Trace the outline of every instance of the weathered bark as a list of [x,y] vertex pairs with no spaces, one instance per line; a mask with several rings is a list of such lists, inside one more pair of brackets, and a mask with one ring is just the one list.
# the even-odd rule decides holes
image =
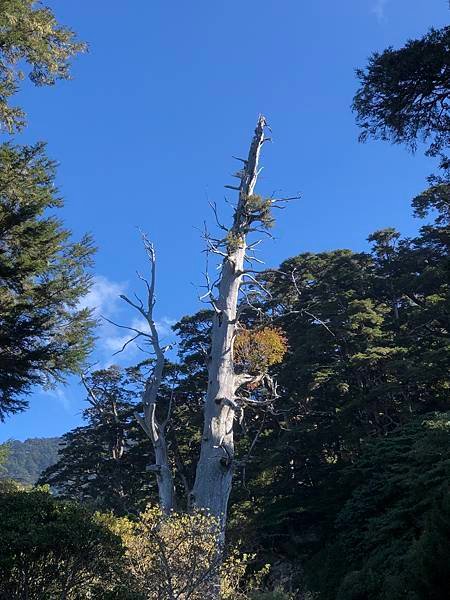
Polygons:
[[233,357],[233,345],[237,323],[237,310],[240,288],[242,281],[247,244],[246,238],[253,221],[248,204],[257,180],[260,151],[265,140],[264,133],[266,122],[264,117],[260,115],[244,168],[238,175],[241,180],[239,188],[239,199],[234,215],[233,224],[228,233],[226,250],[222,265],[221,277],[218,286],[218,296],[214,303],[215,313],[211,337],[211,349],[208,361],[208,383],[204,409],[204,424],[200,455],[197,467],[192,499],[194,505],[208,510],[220,520],[223,532],[225,525],[228,501],[231,489],[233,473],[234,439],[233,428],[236,408],[235,397],[239,381],[235,373]]
[[[234,437],[233,428],[236,411],[240,409],[236,396],[238,389],[247,382],[261,380],[252,376],[234,372],[233,347],[238,321],[238,303],[240,290],[244,276],[255,279],[243,269],[247,254],[252,245],[247,246],[247,233],[260,230],[254,227],[256,222],[265,227],[268,208],[276,201],[267,201],[268,205],[259,207],[253,194],[259,172],[258,167],[260,152],[265,139],[266,119],[260,115],[247,159],[243,160],[244,166],[236,175],[240,180],[239,187],[225,186],[239,191],[239,197],[233,218],[233,223],[226,236],[215,250],[223,259],[217,299],[212,301],[215,311],[211,337],[211,348],[208,360],[208,383],[204,407],[204,425],[200,453],[193,490],[187,505],[206,509],[220,521],[223,541],[228,501],[231,489],[234,464]],[[154,248],[144,236],[144,242],[151,266],[151,281],[146,283],[148,294],[148,305],[145,309],[142,302],[137,304],[125,296],[121,297],[141,313],[149,325],[149,333],[128,327],[136,334],[128,343],[140,336],[146,336],[156,356],[154,370],[146,385],[143,396],[144,416],[136,414],[136,418],[152,443],[156,462],[147,469],[156,473],[161,508],[168,514],[174,507],[174,481],[169,459],[165,433],[170,414],[170,407],[165,421],[158,421],[156,413],[165,362],[164,351],[161,347],[153,316],[156,262]]]
[[[165,360],[164,354],[159,347],[159,341],[156,341],[155,345],[156,357],[156,364],[152,375],[146,383],[143,398],[144,416],[143,418],[136,413],[135,415],[138,421],[151,441],[153,446],[155,457],[155,464],[150,466],[148,470],[156,472],[160,507],[167,515],[174,507],[174,485],[172,473],[169,462],[167,443],[165,435],[165,431],[167,423],[167,419],[163,422],[158,421],[156,415],[157,402],[159,389],[161,385]],[[159,340],[154,321],[151,326],[154,330],[155,340]]]
[[149,325],[149,332],[134,330],[138,333],[132,340],[139,336],[146,337],[155,355],[155,363],[153,371],[146,383],[142,399],[143,403],[143,417],[135,412],[135,417],[148,437],[151,441],[155,456],[155,464],[149,465],[148,471],[155,472],[157,480],[160,508],[167,514],[174,508],[174,482],[169,460],[167,444],[165,433],[170,414],[170,402],[167,415],[164,421],[159,421],[156,414],[158,398],[164,372],[165,360],[164,349],[160,346],[159,336],[153,314],[155,301],[156,265],[156,256],[154,247],[144,235],[144,244],[151,267],[151,275],[150,282],[144,279],[147,289],[147,307],[144,308],[143,303],[137,304],[125,296],[121,296],[125,301],[139,311]]

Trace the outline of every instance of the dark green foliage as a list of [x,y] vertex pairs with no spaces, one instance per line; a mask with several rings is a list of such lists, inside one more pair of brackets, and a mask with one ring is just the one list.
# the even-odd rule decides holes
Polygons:
[[[371,136],[406,144],[413,149],[424,140],[431,155],[440,155],[443,174],[429,179],[430,187],[412,201],[416,216],[431,219],[414,238],[406,239],[390,227],[370,235],[371,251],[357,253],[345,249],[297,256],[283,262],[279,270],[261,275],[272,296],[266,302],[258,298],[259,315],[244,311],[239,319],[243,329],[273,321],[289,345],[286,359],[275,367],[281,396],[273,406],[248,406],[239,418],[228,541],[239,541],[244,550],[257,555],[249,570],[261,571],[267,590],[255,598],[316,598],[320,600],[443,600],[448,597],[450,564],[450,452],[449,377],[450,367],[449,164],[444,154],[449,140],[449,27],[407,43],[404,48],[373,55],[366,69],[357,71],[362,84],[353,101],[363,140]],[[12,481],[0,481],[0,538],[8,542],[0,563],[0,598],[22,598],[18,575],[29,584],[28,598],[60,598],[67,572],[74,572],[76,587],[64,597],[134,598],[121,573],[122,548],[106,525],[109,517],[94,516],[88,509],[107,509],[121,515],[137,512],[157,497],[154,475],[144,469],[152,462],[152,445],[139,428],[133,414],[139,407],[142,387],[153,365],[149,360],[125,372],[114,367],[95,372],[85,380],[90,391],[83,425],[65,435],[58,461],[46,469],[39,482],[53,485],[59,501],[38,489],[26,495]],[[79,368],[90,347],[90,314],[79,309],[79,301],[90,285],[86,271],[93,251],[89,239],[75,245],[52,214],[61,203],[53,186],[54,164],[45,158],[42,146],[19,149],[5,144],[0,150],[0,353],[6,368],[0,371],[0,418],[25,406],[24,394],[35,384],[58,380]],[[201,416],[206,385],[212,311],[202,311],[182,319],[174,328],[179,338],[178,364],[167,364],[157,410],[162,421],[172,407],[167,433],[169,459],[176,486],[177,508],[187,508],[201,441]],[[17,55],[31,63],[36,84],[53,83],[53,75],[67,77],[67,59],[78,50],[70,33],[66,52],[56,69],[44,61],[41,72],[26,54]],[[269,229],[271,200],[251,195],[245,217],[249,225],[256,219]],[[0,118],[11,130],[20,126],[23,113],[11,111],[1,88],[5,66],[0,63]],[[10,0],[9,7],[32,7],[33,2]],[[8,475],[27,483],[27,476],[8,468]],[[242,242],[233,235],[220,243],[229,247]],[[110,516],[112,530],[119,531],[121,521]],[[16,81],[10,80],[7,95],[16,91]],[[58,46],[46,47],[37,39],[40,53]],[[318,595],[302,595],[309,585]]]
[[[195,314],[183,317],[173,328],[179,339],[178,350],[179,365],[177,365],[172,424],[168,433],[170,447],[173,451],[176,464],[175,476],[178,490],[182,490],[193,485],[195,475],[196,463],[200,450],[202,419],[202,408],[207,385],[207,358],[210,346],[210,333],[214,311],[202,310]],[[179,494],[181,504],[186,503],[186,494]]]
[[445,600],[448,596],[448,592],[450,585],[450,555],[449,551],[450,537],[450,495],[447,488],[442,497],[436,500],[434,508],[428,516],[423,532],[412,548],[408,557],[408,567],[410,584],[418,600]]
[[[435,219],[422,227],[417,237],[407,240],[391,228],[371,234],[372,251],[364,253],[341,250],[317,254],[304,254],[284,262],[279,269],[262,275],[273,296],[262,309],[277,318],[288,339],[289,353],[277,372],[282,394],[273,414],[266,416],[252,460],[245,466],[245,486],[235,488],[230,524],[232,534],[245,540],[248,548],[257,551],[261,561],[279,562],[296,574],[288,589],[303,588],[301,569],[307,562],[323,598],[365,600],[383,598],[448,598],[448,549],[447,430],[437,416],[441,434],[420,430],[424,415],[449,409],[450,335],[449,190],[448,161],[444,155],[449,139],[449,28],[432,32],[400,49],[373,55],[366,70],[357,72],[362,84],[353,102],[364,139],[372,136],[415,147],[419,141],[428,142],[428,154],[440,155],[443,174],[429,178],[430,187],[412,201],[416,216]],[[373,469],[380,477],[372,479],[352,465],[371,464],[375,457],[369,440],[377,440],[386,453]],[[357,491],[368,481],[364,497]],[[326,539],[327,550],[318,554]],[[351,503],[361,502],[358,511]]]
[[294,597],[290,594],[286,593],[280,589],[280,590],[271,591],[263,592],[257,592],[250,595],[250,600],[290,600]]
[[0,478],[9,478],[26,485],[32,485],[36,483],[39,477],[44,470],[55,463],[57,459],[61,441],[60,438],[32,438],[21,442],[17,440],[10,440],[5,444],[6,452],[6,457],[4,462],[0,466]]
[[4,128],[11,132],[21,128],[26,120],[23,109],[9,105],[10,98],[18,91],[18,84],[28,71],[29,78],[36,85],[52,85],[59,79],[69,79],[69,59],[85,49],[84,44],[77,42],[73,32],[57,23],[51,10],[34,0],[0,0],[0,130]]
[[[434,207],[435,221],[424,226],[415,239],[404,239],[392,229],[376,232],[370,238],[373,244],[372,253],[356,253],[346,250],[317,254],[304,254],[284,262],[278,272],[267,272],[264,276],[273,296],[265,309],[279,315],[278,321],[288,338],[288,355],[278,370],[281,394],[273,414],[268,414],[250,462],[245,468],[245,486],[239,487],[240,474],[238,470],[230,523],[235,535],[244,537],[249,548],[258,552],[263,561],[281,560],[294,565],[303,564],[317,549],[330,530],[345,498],[346,487],[338,483],[342,470],[364,455],[367,439],[384,437],[416,416],[435,410],[448,410],[450,361],[449,334],[448,220],[445,210],[436,211],[437,203],[427,205],[422,202],[424,212]],[[335,564],[340,555],[338,551],[327,575],[327,582],[340,573]],[[255,434],[255,419],[250,425],[250,434]]]
[[51,485],[62,497],[81,501],[100,509],[112,510],[121,514],[144,506],[153,495],[154,477],[145,471],[145,467],[151,463],[152,446],[137,424],[133,413],[138,408],[140,388],[130,376],[116,367],[95,371],[86,381],[91,393],[86,396],[90,406],[83,411],[83,418],[86,424],[63,435],[61,439],[62,445],[58,459],[42,473],[39,482]]
[[107,597],[108,590],[112,591],[120,585],[121,573],[120,560],[123,554],[121,541],[106,525],[100,517],[73,503],[54,499],[47,491],[39,489],[28,491],[11,490],[0,494],[0,536],[2,543],[0,558],[0,600],[55,600],[60,598],[75,599]]
[[[347,250],[301,255],[284,262],[279,271],[263,274],[273,296],[262,308],[268,317],[274,315],[288,340],[288,356],[277,369],[281,395],[273,410],[247,408],[236,443],[236,467],[228,539],[241,541],[245,550],[258,553],[255,570],[268,562],[274,565],[268,580],[269,587],[281,586],[290,593],[304,586],[302,566],[334,535],[336,518],[360,479],[355,469],[347,483],[347,469],[365,459],[370,439],[395,440],[396,432],[418,416],[448,409],[449,331],[448,268],[448,225],[444,202],[421,199],[420,210],[435,217],[412,239],[404,239],[392,228],[371,234],[372,252],[356,253]],[[44,480],[60,488],[63,495],[123,512],[140,507],[154,492],[153,477],[144,473],[145,464],[151,463],[151,446],[136,427],[132,414],[143,380],[141,366],[124,374],[111,370],[95,373],[89,384],[101,401],[86,411],[87,425],[65,435],[66,446],[57,465],[48,471]],[[200,440],[202,400],[205,386],[211,312],[204,311],[183,319],[174,327],[179,336],[179,365],[167,365],[167,376],[161,391],[161,418],[166,415],[169,397],[173,396],[171,423],[167,435],[180,508],[186,506],[185,488],[191,487]],[[373,566],[362,573],[355,561],[368,550],[361,548],[352,555],[339,539],[333,540],[333,553],[326,551],[310,568],[321,574],[328,564],[322,595],[353,593],[355,598],[376,598],[380,591],[380,576]],[[423,544],[442,543],[429,540],[426,525],[441,492],[427,480],[422,487],[431,494],[416,506],[411,499],[409,521],[417,520],[416,532]],[[424,559],[411,537],[398,556],[407,556],[400,567]],[[397,545],[389,546],[392,531],[376,541],[380,553],[393,563]],[[368,522],[364,513],[359,522],[354,513],[343,528],[356,546],[359,524]],[[393,598],[402,592],[403,579],[393,574],[383,582]],[[382,506],[390,499],[373,487],[367,495],[379,503],[372,513],[382,518]],[[121,436],[125,442],[123,455],[119,460],[111,454]],[[399,458],[401,451],[379,460],[389,465]],[[407,460],[411,467],[429,474],[424,464]],[[111,399],[117,399],[118,421],[114,420]],[[251,327],[251,316],[243,315],[243,323]],[[429,453],[425,445],[421,462]]]
[[64,381],[65,375],[78,371],[91,347],[93,322],[89,310],[81,308],[79,302],[89,289],[90,279],[87,269],[91,264],[93,251],[91,239],[87,237],[76,243],[70,241],[70,233],[51,212],[63,204],[54,185],[55,164],[45,156],[43,144],[21,148],[6,144],[0,146],[0,358],[2,368],[0,372],[0,421],[8,414],[23,410],[27,404],[25,397],[33,385]]
[[378,441],[367,444],[361,458],[344,471],[339,482],[348,498],[336,519],[332,539],[321,553],[309,564],[321,593],[320,598],[345,600],[354,599],[434,598],[443,600],[448,597],[448,586],[450,582],[448,550],[450,543],[449,501],[450,451],[450,414],[443,413],[416,420]]
[[415,150],[418,141],[429,142],[428,154],[435,155],[445,150],[450,141],[450,26],[439,30],[432,29],[421,39],[411,40],[397,51],[390,47],[383,52],[373,54],[366,69],[357,69],[357,75],[362,85],[354,97],[353,108],[357,115],[357,122],[362,130],[360,136],[363,140],[373,137],[398,143],[404,143]]
[[431,176],[429,179],[430,187],[416,197],[412,203],[415,215],[421,218],[425,218],[431,210],[436,210],[438,215],[436,225],[447,225],[446,234],[448,243],[448,224],[450,221],[450,168],[445,168],[443,176]]

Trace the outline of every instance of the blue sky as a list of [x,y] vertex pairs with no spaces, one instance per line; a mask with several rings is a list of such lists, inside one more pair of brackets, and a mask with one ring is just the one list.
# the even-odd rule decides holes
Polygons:
[[[48,153],[60,162],[58,182],[66,203],[62,216],[76,237],[92,231],[98,246],[95,286],[86,302],[111,318],[130,324],[135,316],[122,307],[117,294],[140,288],[133,273],[146,267],[137,227],[145,229],[156,244],[158,255],[158,317],[161,332],[166,336],[173,321],[199,308],[198,289],[205,265],[199,229],[209,215],[208,198],[224,206],[224,184],[232,183],[230,176],[237,164],[230,156],[245,154],[258,113],[265,113],[273,130],[274,143],[265,146],[262,161],[264,168],[258,187],[260,193],[302,194],[302,198],[280,213],[275,230],[276,240],[265,243],[263,255],[269,267],[298,252],[327,250],[342,247],[364,250],[369,232],[392,225],[408,236],[418,229],[409,207],[411,198],[425,186],[425,178],[435,167],[431,160],[381,142],[360,143],[350,106],[357,84],[353,69],[365,65],[370,54],[389,45],[400,46],[409,38],[420,36],[431,26],[440,27],[449,21],[447,0],[234,0],[222,1],[104,0],[78,2],[48,1],[61,22],[71,26],[90,46],[89,53],[76,60],[73,80],[45,90],[25,85],[19,99],[29,114],[29,126],[19,142],[48,141]],[[29,410],[0,424],[0,439],[58,435],[79,424],[84,401],[81,388],[76,381],[50,392],[35,390]],[[107,325],[103,326],[94,359],[107,365],[124,334]],[[121,360],[132,362],[137,352],[132,350]]]

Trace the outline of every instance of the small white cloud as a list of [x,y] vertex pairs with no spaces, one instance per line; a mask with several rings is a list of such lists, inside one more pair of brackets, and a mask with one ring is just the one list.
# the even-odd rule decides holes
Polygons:
[[101,275],[96,275],[93,280],[93,283],[89,292],[80,302],[80,307],[93,309],[96,316],[103,314],[109,315],[115,312],[118,302],[120,301],[119,296],[124,293],[125,286],[126,285],[109,280],[108,278]]
[[[149,333],[149,326],[144,318],[134,317],[130,323],[125,324],[133,329],[127,331],[123,329],[119,328],[115,332],[108,327],[108,334],[100,340],[104,349],[112,353],[120,352],[130,338],[133,338],[137,331],[141,331],[145,333]],[[176,322],[176,321],[168,317],[164,317],[156,322],[156,326],[160,339],[161,344],[167,343],[167,339],[174,335],[171,328]],[[146,345],[145,336],[141,336],[136,339],[136,342],[130,342],[120,354],[122,359],[136,356],[139,351],[138,345],[142,347]]]
[[156,321],[156,326],[158,333],[161,337],[169,336],[173,335],[172,327],[177,321],[168,317],[162,317],[162,319]]
[[[146,334],[149,330],[148,323],[142,318],[135,317],[131,322],[124,322],[123,324],[133,329],[127,330],[116,327],[110,324],[105,324],[102,330],[105,335],[101,337],[100,342],[105,351],[113,354],[122,350],[126,343],[136,335],[136,331],[142,331]],[[124,350],[120,353],[122,359],[135,355],[138,351],[136,344],[144,343],[143,335],[136,339],[136,343],[132,342],[128,344]]]
[[71,404],[70,400],[65,391],[62,387],[58,387],[54,389],[48,389],[43,392],[50,397],[55,399],[63,408],[67,413],[71,413]]
[[[107,317],[104,319],[100,319],[97,331],[97,340],[93,358],[96,362],[97,368],[110,366],[115,363],[123,363],[138,359],[140,351],[138,346],[143,347],[147,345],[143,336],[138,337],[135,342],[127,343],[137,332],[113,325],[127,326],[145,333],[149,331],[149,326],[145,319],[137,314],[133,314],[132,310],[125,302],[120,299],[120,295],[126,292],[126,284],[113,281],[102,275],[96,275],[90,291],[83,299],[79,306],[93,309],[96,317]],[[168,343],[173,335],[171,328],[177,321],[165,316],[155,322],[162,346]]]
[[[124,346],[128,340],[132,337],[132,333],[130,331],[130,335],[122,335],[124,336],[116,335],[110,335],[105,337],[100,340],[102,345],[105,350],[113,354],[120,351]],[[128,351],[128,354],[133,347],[130,343],[124,351]]]
[[387,5],[389,0],[376,0],[371,9],[371,13],[375,15],[375,16],[379,22],[383,21],[385,18],[385,9]]

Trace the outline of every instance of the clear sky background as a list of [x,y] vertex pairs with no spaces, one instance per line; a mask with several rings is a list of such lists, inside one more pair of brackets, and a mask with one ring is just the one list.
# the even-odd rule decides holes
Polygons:
[[[277,215],[276,240],[265,243],[263,256],[270,267],[299,252],[338,249],[366,250],[368,233],[392,225],[408,236],[420,226],[411,216],[410,200],[426,186],[426,176],[434,170],[434,161],[383,142],[357,143],[358,133],[350,107],[357,84],[354,68],[365,65],[370,54],[423,35],[428,28],[448,24],[448,0],[158,0],[49,0],[60,22],[70,26],[90,45],[89,53],[75,60],[73,80],[45,90],[25,85],[19,99],[29,114],[29,126],[18,142],[48,141],[48,154],[60,162],[58,182],[66,203],[62,216],[77,238],[87,231],[93,234],[99,249],[96,259],[95,285],[86,303],[114,320],[130,324],[135,316],[122,306],[117,294],[140,289],[133,272],[146,267],[137,227],[147,230],[158,250],[158,293],[157,314],[162,334],[169,334],[171,322],[199,308],[197,284],[201,284],[204,261],[199,229],[209,215],[208,198],[223,206],[225,192],[231,200],[233,193],[223,188],[238,165],[230,156],[246,154],[258,113],[265,113],[272,128],[274,143],[264,147],[258,192],[269,195],[275,190],[284,195],[302,194],[302,198]],[[73,380],[67,387],[48,392],[38,390],[30,396],[30,409],[0,425],[0,439],[60,435],[80,423],[80,412],[84,405],[82,388]],[[110,364],[124,334],[105,324],[98,332],[100,336],[94,358],[101,365]],[[120,360],[126,365],[138,357],[138,351],[131,349]]]

